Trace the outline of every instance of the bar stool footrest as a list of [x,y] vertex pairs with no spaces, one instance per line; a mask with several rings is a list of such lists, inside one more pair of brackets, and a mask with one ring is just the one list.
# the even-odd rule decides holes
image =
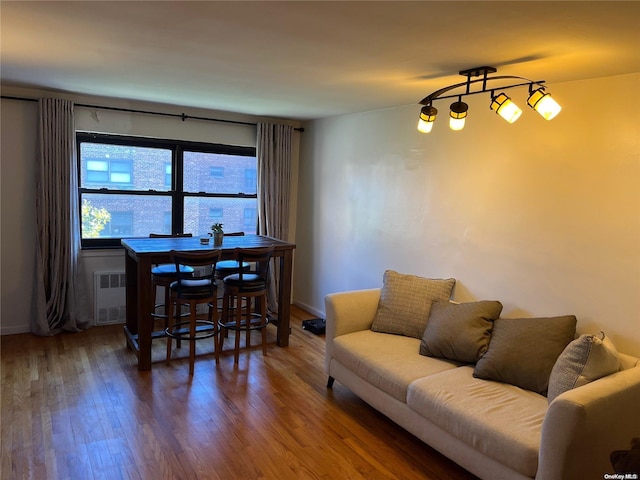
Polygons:
[[[191,337],[191,332],[189,326],[191,322],[178,322],[173,325],[173,330],[171,333],[168,328],[164,330],[165,335],[175,339],[190,341],[191,340],[199,340],[214,337],[218,332],[218,326],[213,322],[202,320],[196,320],[196,331],[195,336]],[[187,329],[182,327],[187,326]]]
[[[157,308],[164,308],[166,304],[156,304],[155,303],[153,312],[151,313],[151,317],[157,319],[168,319],[168,315],[164,314],[156,313]],[[174,318],[184,318],[189,316],[190,312],[186,311],[188,312],[181,311],[178,315],[174,315]],[[189,305],[185,304],[181,306],[187,306]]]
[[[267,318],[265,323],[262,323],[262,320],[259,314],[253,314],[254,318],[249,321],[249,326],[247,326],[247,319],[242,319],[239,327],[235,321],[220,322],[220,326],[228,330],[237,331],[256,330],[260,330],[266,328],[269,323],[271,323],[269,319]],[[261,321],[257,324],[256,320]]]

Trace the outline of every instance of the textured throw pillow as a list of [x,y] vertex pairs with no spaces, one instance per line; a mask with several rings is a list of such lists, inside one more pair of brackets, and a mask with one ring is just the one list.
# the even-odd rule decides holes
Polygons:
[[421,339],[429,317],[430,308],[433,301],[449,301],[456,279],[429,279],[411,275],[402,274],[388,269],[384,274],[380,300],[378,306],[377,312],[371,327],[373,331],[403,335]]
[[565,348],[575,337],[576,317],[572,315],[546,318],[526,318],[514,319],[500,318],[495,321],[488,350],[476,364],[473,375],[478,378],[508,383],[543,395],[547,393],[550,374],[557,359]]
[[429,319],[421,341],[419,353],[427,356],[444,358],[466,363],[475,363],[487,351],[493,326],[493,321],[499,317],[503,307],[499,301],[480,301],[474,302],[455,304],[448,302],[434,302],[431,307]]
[[563,392],[576,388],[620,370],[620,362],[617,350],[609,338],[605,336],[604,332],[601,332],[601,337],[594,335],[582,335],[567,346],[557,360],[552,370],[549,381],[548,400],[550,402]]

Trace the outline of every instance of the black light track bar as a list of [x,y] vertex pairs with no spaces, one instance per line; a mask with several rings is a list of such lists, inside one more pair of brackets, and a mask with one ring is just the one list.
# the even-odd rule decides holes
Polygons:
[[[508,75],[504,75],[489,77],[488,74],[497,72],[497,68],[482,66],[460,71],[459,74],[467,77],[467,81],[452,85],[439,89],[422,99],[419,103],[423,105],[430,105],[434,100],[457,98],[461,96],[478,94],[489,92],[496,90],[502,90],[529,85],[534,85],[544,86],[545,80],[534,81],[525,77]],[[487,88],[487,82],[496,80],[518,80],[521,82],[504,86],[498,86],[491,88]],[[466,86],[466,92],[448,95],[442,95],[451,91]],[[470,91],[470,85],[482,82],[482,90]],[[471,77],[476,77],[483,76],[479,79],[471,80]]]

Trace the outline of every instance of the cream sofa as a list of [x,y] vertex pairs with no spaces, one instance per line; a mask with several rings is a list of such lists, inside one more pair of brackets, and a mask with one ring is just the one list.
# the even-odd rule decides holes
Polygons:
[[421,339],[372,331],[370,327],[376,315],[381,289],[368,289],[327,295],[325,301],[327,322],[325,368],[329,378],[328,387],[332,388],[334,379],[409,432],[482,479],[600,480],[615,472],[610,461],[610,451],[629,448],[630,439],[640,436],[640,361],[636,358],[619,353],[622,370],[560,394],[550,404],[545,396],[504,383],[478,379],[473,376],[473,366],[418,354]]

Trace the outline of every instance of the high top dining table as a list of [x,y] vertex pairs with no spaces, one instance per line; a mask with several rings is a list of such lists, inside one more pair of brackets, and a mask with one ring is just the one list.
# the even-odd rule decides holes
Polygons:
[[151,314],[155,300],[151,282],[151,269],[153,265],[161,263],[170,263],[170,251],[175,250],[195,252],[217,248],[222,250],[222,260],[232,259],[234,248],[260,248],[274,245],[273,258],[279,261],[280,278],[278,292],[278,318],[269,320],[277,325],[277,343],[281,348],[289,345],[290,323],[290,307],[293,251],[296,245],[266,236],[254,235],[225,236],[221,247],[213,247],[213,239],[207,244],[200,244],[200,237],[158,238],[134,238],[122,239],[121,243],[125,249],[126,295],[126,323],[124,329],[127,345],[135,351],[138,357],[138,371],[151,370],[151,342],[157,336],[164,336],[164,332],[153,332]]

